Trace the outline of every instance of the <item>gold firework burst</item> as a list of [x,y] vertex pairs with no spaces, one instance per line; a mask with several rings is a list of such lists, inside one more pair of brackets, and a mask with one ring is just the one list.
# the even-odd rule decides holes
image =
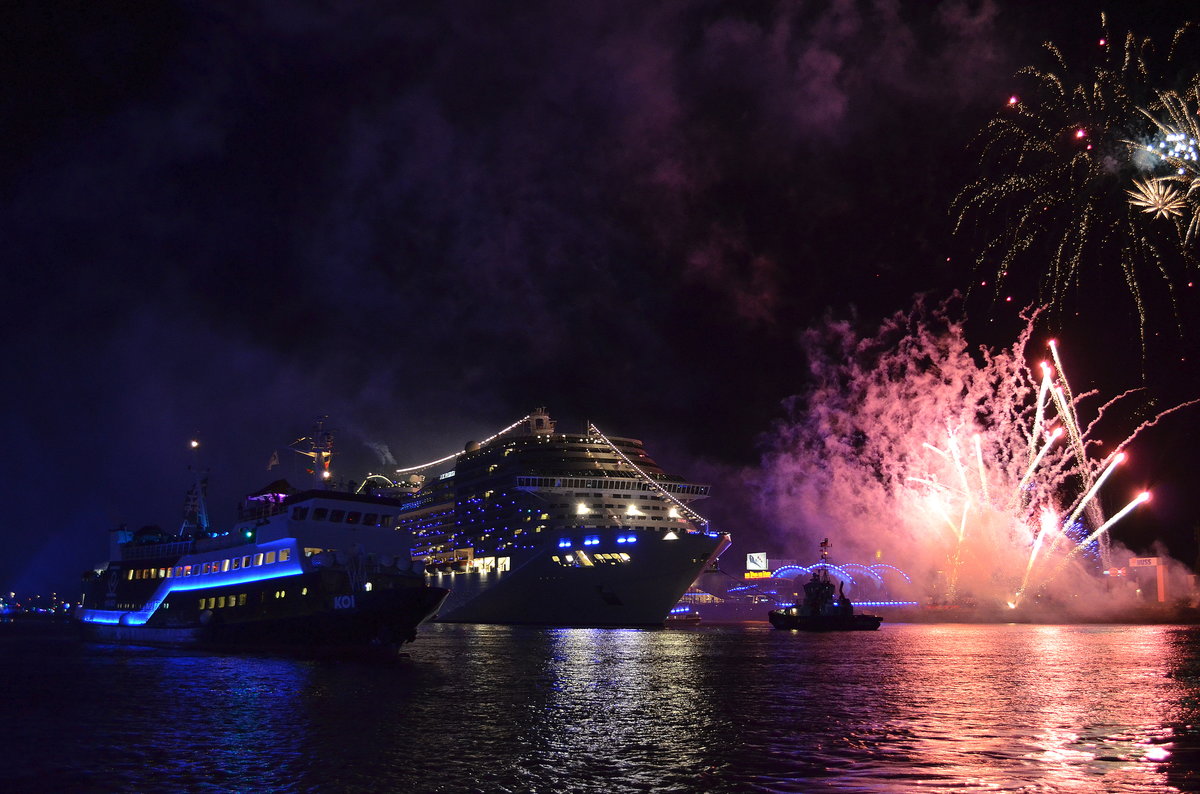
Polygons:
[[1173,187],[1160,180],[1134,180],[1134,189],[1125,191],[1130,197],[1130,203],[1156,218],[1181,218],[1187,205],[1183,195]]

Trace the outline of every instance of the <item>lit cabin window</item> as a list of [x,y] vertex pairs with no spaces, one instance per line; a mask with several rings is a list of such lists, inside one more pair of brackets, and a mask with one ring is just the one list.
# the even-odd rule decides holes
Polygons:
[[247,568],[251,566],[251,559],[250,554],[242,557],[242,568]]
[[210,572],[211,564],[207,562],[203,563],[200,571],[201,575],[205,575]]
[[278,558],[280,562],[286,562],[290,557],[290,549],[285,548],[278,551]]
[[241,565],[241,557],[231,559],[231,569],[236,570],[240,569]]
[[193,576],[193,565],[184,565],[183,568],[183,576]]
[[208,597],[207,600],[207,608],[212,610],[215,606],[215,597]]
[[373,583],[369,581],[365,583],[364,588],[365,592],[370,592],[373,588]]
[[265,554],[264,564],[274,564],[276,556],[276,551],[272,551]]
[[183,566],[176,566],[174,570],[174,577],[180,577],[184,575],[184,570]]
[[255,553],[253,560],[253,565],[257,567],[263,565],[263,553]]
[[238,595],[238,598],[237,602],[238,606],[244,606],[246,603],[247,594],[243,593]]
[[231,568],[231,559],[224,559],[221,564],[221,570],[224,572],[228,572]]
[[133,580],[134,578],[134,573],[135,573],[133,569],[129,569],[127,576],[127,580]]
[[217,597],[217,608],[224,608],[226,605],[226,598],[224,595]]
[[205,608],[205,601],[207,601],[203,598],[199,598],[199,604],[198,608],[202,610]]
[[578,502],[575,511],[576,515],[587,515],[589,512],[588,505],[582,502]]

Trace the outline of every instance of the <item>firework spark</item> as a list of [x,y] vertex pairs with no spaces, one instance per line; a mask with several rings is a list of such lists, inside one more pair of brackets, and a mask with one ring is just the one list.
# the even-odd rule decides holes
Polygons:
[[[1187,218],[1187,189],[1170,180],[1141,179],[1131,194],[1127,191],[1148,153],[1146,144],[1130,144],[1180,132],[1179,123],[1195,124],[1184,98],[1199,82],[1194,62],[1180,63],[1189,48],[1181,45],[1187,28],[1180,29],[1164,61],[1158,65],[1152,40],[1127,33],[1123,44],[1093,48],[1099,60],[1083,70],[1071,68],[1061,49],[1051,42],[1044,45],[1052,65],[1046,69],[1030,66],[1018,71],[1017,78],[1027,84],[977,136],[982,176],[961,189],[951,206],[957,236],[976,237],[976,267],[995,270],[992,284],[997,296],[1023,267],[1037,268],[1037,300],[1056,312],[1107,263],[1118,262],[1122,282],[1136,307],[1144,344],[1148,309],[1145,301],[1151,284],[1162,284],[1173,307],[1176,274],[1195,265],[1176,228],[1155,224],[1165,217],[1182,224]],[[1180,94],[1172,84],[1182,72],[1185,86]]]
[[[1111,491],[1111,474],[1126,458],[1127,447],[1141,432],[1184,406],[1177,406],[1139,424],[1117,408],[1139,400],[1136,388],[1102,404],[1096,392],[1072,393],[1056,346],[1049,351],[1053,360],[1033,369],[1027,363],[1037,313],[1026,315],[1027,325],[1014,347],[996,352],[969,349],[961,325],[944,306],[929,312],[921,305],[910,314],[891,317],[874,337],[861,337],[845,322],[808,332],[806,343],[814,387],[791,402],[791,420],[777,426],[766,467],[769,477],[765,492],[777,515],[800,535],[823,537],[836,533],[851,554],[872,555],[878,548],[927,586],[926,598],[972,600],[1000,605],[1044,597],[1061,600],[1100,595],[1104,586],[1097,572],[1110,566],[1109,528],[1140,501],[1106,520],[1101,499],[1129,500]],[[1098,435],[1121,425],[1129,433],[1117,444],[1103,444]]]

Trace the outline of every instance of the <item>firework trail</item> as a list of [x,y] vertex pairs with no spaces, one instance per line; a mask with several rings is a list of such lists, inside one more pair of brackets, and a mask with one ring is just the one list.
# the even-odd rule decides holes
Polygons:
[[969,348],[960,322],[945,305],[929,311],[920,303],[911,313],[894,315],[872,336],[861,336],[846,322],[832,322],[805,335],[813,387],[789,403],[789,420],[776,426],[765,463],[764,498],[788,531],[808,537],[836,535],[853,556],[875,556],[877,550],[925,585],[925,597],[950,601],[967,599],[999,605],[1033,597],[1063,600],[1091,595],[1102,586],[1096,572],[1109,566],[1107,530],[1122,513],[1105,520],[1099,500],[1111,472],[1126,459],[1126,448],[1136,436],[1182,405],[1140,423],[1118,443],[1101,443],[1099,431],[1133,423],[1116,408],[1136,402],[1142,390],[1132,390],[1101,404],[1096,392],[1071,393],[1057,350],[1043,348],[1035,368],[1027,364],[1037,313],[1026,313],[1026,328],[1012,348],[996,351]]
[[1128,33],[1120,46],[1107,35],[1107,21],[1101,16],[1102,35],[1094,47],[1092,64],[1075,69],[1056,44],[1044,43],[1052,68],[1025,67],[1016,76],[1025,86],[977,136],[982,175],[962,189],[950,205],[956,234],[979,240],[975,267],[993,272],[992,286],[997,295],[1025,267],[1038,273],[1037,301],[1061,312],[1072,293],[1087,286],[1094,273],[1115,266],[1137,310],[1144,347],[1149,285],[1160,284],[1178,317],[1175,289],[1196,260],[1185,241],[1194,236],[1191,186],[1146,170],[1165,149],[1155,144],[1196,126],[1192,114],[1198,75],[1192,26],[1179,29],[1164,58],[1157,58],[1153,41]]

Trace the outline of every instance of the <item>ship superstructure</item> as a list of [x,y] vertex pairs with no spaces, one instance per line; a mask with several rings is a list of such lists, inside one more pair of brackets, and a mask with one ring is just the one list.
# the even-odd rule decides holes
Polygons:
[[729,535],[711,530],[689,503],[708,495],[710,487],[664,472],[637,439],[607,436],[592,425],[583,433],[560,433],[543,408],[537,410],[487,441],[475,443],[440,464],[401,470],[401,490],[409,491],[398,526],[413,533],[413,558],[423,563],[432,583],[452,591],[438,617],[440,621],[605,626],[661,625],[686,588],[729,544]]
[[[75,616],[86,637],[94,641],[179,646],[298,648],[394,648],[415,638],[415,627],[435,614],[447,591],[429,583],[419,562],[411,560],[411,536],[396,527],[402,503],[386,497],[318,488],[298,491],[281,479],[246,498],[236,522],[223,532],[193,518],[205,514],[202,489],[189,494],[189,515],[179,533],[168,535],[152,527],[134,533],[122,528],[112,531],[110,559],[84,576],[84,596]],[[326,449],[313,456],[318,480],[328,472],[329,436]]]

